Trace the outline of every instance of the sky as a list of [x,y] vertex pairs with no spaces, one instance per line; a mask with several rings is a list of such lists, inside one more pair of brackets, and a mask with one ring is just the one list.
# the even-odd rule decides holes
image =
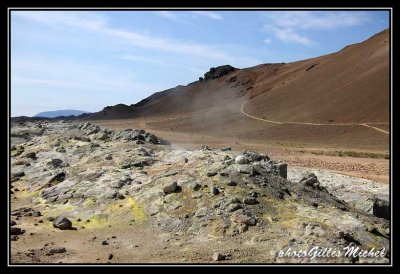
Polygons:
[[175,11],[169,10],[137,11],[50,11],[24,11],[12,10],[11,15],[11,58],[11,116],[33,116],[39,112],[63,109],[74,109],[94,112],[118,103],[133,104],[158,91],[194,82],[212,67],[228,64],[240,68],[250,67],[264,63],[290,62],[319,56],[340,50],[347,45],[360,42],[389,27],[389,11],[287,11],[247,11],[197,10]]

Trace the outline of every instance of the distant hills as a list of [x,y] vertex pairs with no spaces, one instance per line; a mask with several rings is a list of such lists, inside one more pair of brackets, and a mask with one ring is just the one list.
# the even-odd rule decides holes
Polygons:
[[69,110],[59,110],[51,111],[41,112],[33,116],[34,117],[53,118],[59,117],[62,116],[66,117],[69,116],[78,116],[87,113],[91,113],[87,111],[76,110],[72,110],[68,109]]

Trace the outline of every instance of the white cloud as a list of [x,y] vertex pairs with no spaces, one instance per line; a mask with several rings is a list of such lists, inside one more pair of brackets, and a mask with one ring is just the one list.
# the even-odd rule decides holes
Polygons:
[[99,31],[107,25],[108,21],[106,17],[90,11],[85,12],[79,11],[53,11],[49,10],[47,11],[12,11],[11,16],[21,17],[51,26],[60,26],[76,28],[82,29],[90,31]]
[[[161,17],[178,22],[190,24],[190,23],[191,22],[186,19],[194,18],[199,16],[208,18],[214,20],[223,20],[223,16],[217,13],[208,11],[192,11],[189,13],[185,11],[155,11],[155,14],[159,15]],[[191,17],[188,15],[192,14],[192,16]]]
[[273,11],[267,13],[266,16],[270,21],[271,19],[273,25],[284,28],[309,29],[331,29],[341,27],[348,27],[352,26],[361,25],[370,20],[370,16],[366,12],[353,11],[355,12],[347,11],[331,11],[327,12],[315,11]]
[[165,65],[166,63],[159,59],[145,57],[143,56],[132,55],[126,54],[128,55],[124,55],[118,56],[119,59],[129,61],[134,61],[148,63],[160,65]]
[[265,38],[263,42],[266,44],[269,44],[273,41],[269,38],[266,38],[266,40]]
[[103,35],[113,38],[115,43],[124,42],[134,46],[150,49],[186,54],[222,61],[226,61],[231,58],[227,54],[208,45],[154,36],[120,28],[113,27],[109,24],[107,19],[103,16],[98,15],[91,12],[70,12],[66,11],[53,13],[44,11],[19,11],[12,14],[55,27],[68,28],[69,32],[73,28]]
[[135,79],[135,75],[129,70],[121,69],[114,66],[103,66],[87,64],[80,61],[73,61],[63,58],[55,59],[45,57],[46,62],[41,62],[35,58],[27,58],[21,56],[12,60],[11,75],[12,75],[11,84],[15,86],[27,85],[48,87],[61,89],[89,91],[89,92],[98,91],[108,91],[112,90],[122,92],[157,90],[160,86],[140,82]]
[[316,43],[315,42],[305,36],[302,35],[296,32],[294,29],[290,28],[280,28],[268,26],[266,29],[273,33],[278,39],[284,42],[292,42],[300,44],[307,46],[312,46]]
[[155,13],[160,16],[168,19],[177,20],[178,18],[178,17],[175,13],[168,11],[156,11]]
[[69,81],[62,80],[56,79],[52,79],[32,78],[27,78],[23,77],[13,76],[12,78],[12,82],[13,86],[14,84],[18,85],[25,84],[33,85],[46,86],[60,88],[74,88],[74,89],[78,88],[82,88],[82,85]]
[[180,16],[178,16],[177,12],[165,11],[155,11],[155,15],[156,14],[164,18],[175,21],[181,23],[190,24],[190,22],[184,19]]
[[372,19],[368,13],[360,11],[331,11],[327,12],[317,11],[269,11],[263,15],[268,22],[264,26],[264,30],[275,35],[280,40],[284,42],[289,42],[301,44],[307,46],[312,46],[317,43],[303,33],[306,31],[313,30],[325,30],[362,25]]
[[219,14],[214,12],[206,11],[192,11],[193,14],[206,17],[214,20],[221,20],[223,19],[222,15]]
[[223,52],[206,45],[189,42],[180,41],[172,39],[155,37],[121,29],[111,28],[106,28],[102,30],[105,34],[115,38],[118,38],[132,45],[148,49],[153,49],[163,51],[187,54],[192,55],[198,56],[210,59],[223,60],[227,60],[230,58],[227,54]]

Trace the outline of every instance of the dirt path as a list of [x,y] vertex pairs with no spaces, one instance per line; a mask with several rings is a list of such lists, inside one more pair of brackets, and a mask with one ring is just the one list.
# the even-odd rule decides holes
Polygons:
[[242,114],[250,118],[258,120],[265,122],[279,124],[295,124],[302,125],[323,126],[362,126],[367,127],[388,135],[390,133],[389,132],[379,128],[368,125],[369,124],[389,124],[387,123],[328,123],[330,124],[322,123],[317,123],[297,122],[283,122],[271,120],[269,120],[257,117],[249,114],[244,111],[244,107],[247,102],[249,102],[249,100],[247,100],[242,103],[240,110]]

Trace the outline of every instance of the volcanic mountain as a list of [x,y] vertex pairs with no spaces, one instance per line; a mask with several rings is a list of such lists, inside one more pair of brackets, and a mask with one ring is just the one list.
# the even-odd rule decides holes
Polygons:
[[389,30],[384,30],[361,43],[350,45],[335,53],[301,61],[286,63],[262,64],[254,67],[239,69],[227,65],[213,68],[197,81],[185,86],[180,86],[156,93],[138,103],[129,106],[121,104],[108,107],[85,118],[116,127],[124,125],[134,126],[139,124],[154,131],[203,136],[204,139],[223,138],[238,142],[242,141],[267,142],[272,141],[330,147],[348,147],[364,149],[387,150],[389,141],[390,99],[390,85]]

